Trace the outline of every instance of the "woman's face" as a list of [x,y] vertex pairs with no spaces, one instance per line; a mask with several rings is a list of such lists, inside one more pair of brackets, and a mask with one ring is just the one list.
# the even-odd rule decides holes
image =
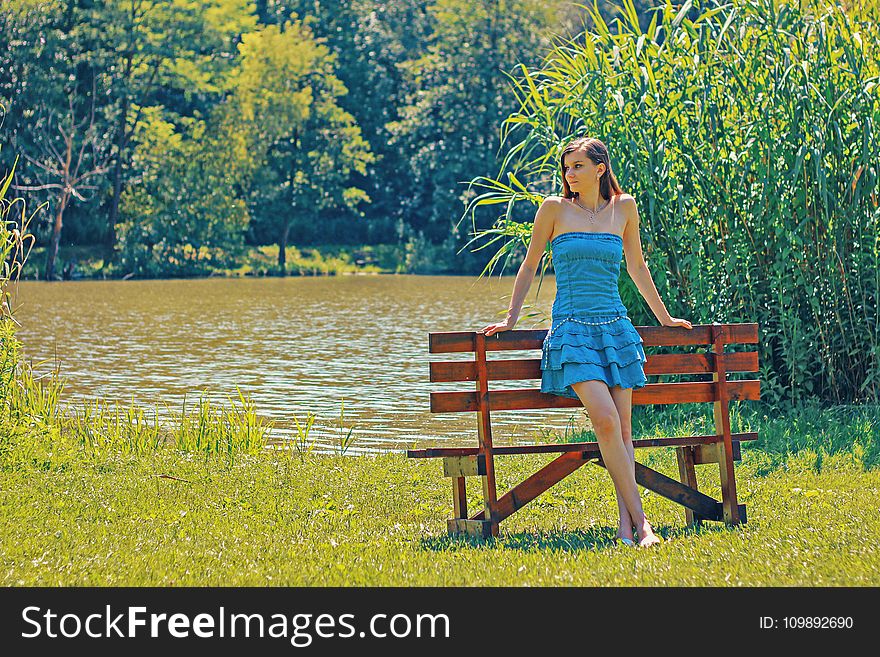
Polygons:
[[605,170],[605,165],[601,163],[597,165],[588,157],[585,151],[580,150],[565,154],[563,159],[564,165],[564,174],[570,189],[574,192],[579,192],[584,190],[587,185],[593,185],[598,184],[598,179]]

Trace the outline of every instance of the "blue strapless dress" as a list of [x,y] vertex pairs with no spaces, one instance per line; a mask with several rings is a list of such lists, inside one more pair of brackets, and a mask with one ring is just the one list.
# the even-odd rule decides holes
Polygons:
[[541,392],[577,398],[571,384],[587,380],[600,380],[611,386],[626,388],[643,388],[647,382],[643,366],[647,360],[643,347],[643,341],[628,317],[619,295],[618,284],[623,246],[622,237],[612,233],[584,232],[567,232],[550,241],[557,289],[552,309],[552,325],[543,344]]

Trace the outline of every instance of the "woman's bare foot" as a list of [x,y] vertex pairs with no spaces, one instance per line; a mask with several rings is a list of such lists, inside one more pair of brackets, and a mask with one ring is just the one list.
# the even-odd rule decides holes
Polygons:
[[634,527],[630,523],[630,521],[628,517],[626,520],[621,519],[618,528],[616,538],[620,540],[634,541]]
[[647,547],[659,544],[661,540],[654,532],[647,519],[645,519],[642,525],[637,530],[639,538],[639,547]]

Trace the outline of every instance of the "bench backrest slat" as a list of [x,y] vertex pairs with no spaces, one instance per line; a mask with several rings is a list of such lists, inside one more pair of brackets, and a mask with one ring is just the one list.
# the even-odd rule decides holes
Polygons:
[[[650,354],[644,368],[646,375],[679,374],[711,374],[714,370],[714,354]],[[540,359],[487,360],[488,381],[541,379]],[[434,383],[446,382],[477,381],[477,365],[475,361],[435,361],[430,363],[430,381]],[[733,352],[725,354],[725,363],[727,372],[758,372],[758,352]]]
[[[715,382],[685,382],[677,383],[649,384],[643,388],[634,390],[632,396],[632,405],[712,402],[717,400],[717,391]],[[493,390],[488,394],[490,411],[577,407],[581,406],[580,400],[541,393],[539,389]],[[464,391],[462,392],[430,392],[430,411],[436,413],[459,412],[479,412],[479,396],[476,392]],[[727,385],[728,394],[730,401],[749,400],[756,400],[760,398],[760,380],[729,381]]]
[[[697,325],[689,330],[678,327],[641,326],[636,327],[643,340],[645,346],[680,346],[713,344],[714,340],[712,331],[715,326],[723,327],[723,343],[754,344],[758,343],[758,326],[755,322],[741,324],[707,325]],[[547,332],[546,328],[533,330],[516,330],[501,332],[486,338],[486,351],[540,349]],[[429,336],[429,353],[442,353],[473,352],[475,348],[475,332],[431,332]]]

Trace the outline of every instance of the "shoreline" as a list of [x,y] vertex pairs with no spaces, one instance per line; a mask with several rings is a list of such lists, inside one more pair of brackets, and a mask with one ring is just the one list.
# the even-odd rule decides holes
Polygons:
[[140,271],[132,271],[130,265],[125,269],[117,262],[104,267],[102,245],[70,245],[60,247],[55,264],[56,276],[49,281],[44,276],[47,246],[36,247],[30,252],[18,279],[22,281],[42,282],[65,282],[91,280],[179,280],[217,278],[278,278],[327,277],[349,275],[376,275],[461,276],[480,277],[481,272],[453,271],[435,261],[429,266],[412,263],[405,244],[348,245],[325,244],[312,246],[288,246],[286,250],[286,271],[283,275],[278,272],[278,245],[249,246],[240,256],[229,256],[228,266],[213,266],[207,263],[207,254],[203,260],[173,261],[160,265],[154,262],[140,263]]

